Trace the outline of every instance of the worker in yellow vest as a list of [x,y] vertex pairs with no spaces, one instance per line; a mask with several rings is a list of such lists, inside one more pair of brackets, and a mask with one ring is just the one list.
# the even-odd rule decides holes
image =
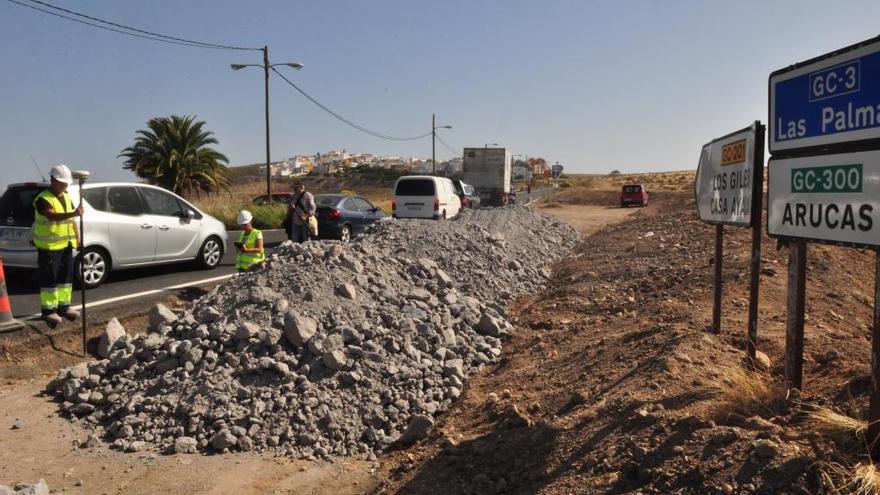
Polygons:
[[237,216],[237,223],[242,229],[239,239],[235,244],[238,251],[236,258],[236,269],[240,272],[246,271],[252,267],[265,261],[264,242],[262,232],[252,226],[253,215],[247,210],[241,210]]
[[72,287],[75,266],[73,252],[79,245],[80,238],[75,218],[83,214],[83,207],[74,208],[72,200],[66,191],[72,180],[71,170],[65,165],[59,163],[50,170],[51,186],[37,195],[33,202],[35,210],[35,220],[32,228],[33,242],[37,249],[38,269],[38,279],[40,287],[41,311],[43,319],[50,327],[55,328],[62,322],[63,317],[73,322],[80,314],[71,309]]

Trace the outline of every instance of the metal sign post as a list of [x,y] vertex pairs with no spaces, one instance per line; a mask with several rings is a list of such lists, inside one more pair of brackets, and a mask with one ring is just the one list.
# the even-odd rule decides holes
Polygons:
[[758,311],[760,276],[761,244],[762,232],[764,176],[764,146],[765,126],[758,124],[756,128],[755,144],[753,159],[753,179],[755,183],[752,198],[752,237],[750,267],[750,277],[747,340],[746,344],[748,357],[754,361],[756,357],[756,351],[758,320]]
[[763,210],[763,150],[764,126],[757,120],[752,126],[711,141],[703,147],[694,185],[694,191],[700,219],[715,226],[714,284],[712,326],[712,331],[719,334],[721,330],[724,225],[748,226],[752,228],[751,271],[749,298],[749,317],[746,344],[747,354],[754,360],[757,335],[757,323],[760,265],[761,214]]
[[[785,377],[793,387],[800,389],[803,383],[804,320],[807,241],[856,247],[880,248],[880,161],[880,36],[774,72],[768,79],[771,159],[768,189],[768,234],[788,243],[789,257],[785,368]],[[880,437],[880,260],[875,260],[875,294],[872,327],[872,390],[870,398],[867,441],[872,453],[876,451]]]
[[721,333],[721,308],[722,304],[723,246],[723,225],[718,223],[715,227],[714,273],[714,291],[713,304],[712,331],[716,333]]
[[789,254],[787,288],[786,346],[784,365],[785,369],[785,378],[793,388],[802,389],[804,334],[804,323],[806,268],[806,242],[802,240],[797,240],[789,243]]

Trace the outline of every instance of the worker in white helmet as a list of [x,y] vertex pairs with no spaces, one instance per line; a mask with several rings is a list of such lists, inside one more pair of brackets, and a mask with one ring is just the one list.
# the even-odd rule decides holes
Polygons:
[[253,216],[248,210],[241,210],[237,216],[237,223],[242,229],[239,239],[235,244],[238,251],[236,258],[236,269],[240,272],[246,271],[252,267],[265,261],[264,242],[262,232],[252,226]]
[[73,322],[80,314],[70,308],[74,273],[74,264],[73,251],[80,245],[80,237],[75,218],[83,214],[83,207],[74,208],[72,200],[66,191],[72,180],[71,170],[64,164],[59,164],[50,169],[51,185],[34,198],[35,218],[33,226],[33,241],[38,253],[38,279],[40,287],[41,312],[44,320],[50,327],[55,328],[63,321],[63,317]]

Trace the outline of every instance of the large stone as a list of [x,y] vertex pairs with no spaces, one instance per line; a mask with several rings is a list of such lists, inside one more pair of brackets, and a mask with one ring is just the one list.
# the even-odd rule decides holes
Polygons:
[[236,328],[236,338],[237,340],[246,342],[250,339],[255,337],[260,333],[260,328],[257,324],[250,322],[243,322]]
[[344,350],[335,349],[324,353],[322,356],[323,361],[326,367],[330,369],[337,370],[341,369],[347,364],[347,359]]
[[335,293],[339,296],[345,298],[354,300],[357,299],[357,292],[356,287],[352,284],[348,283],[344,283],[336,286]]
[[99,340],[97,352],[100,357],[105,358],[109,357],[110,352],[117,341],[122,337],[126,335],[125,329],[115,316],[107,324]]
[[196,439],[191,437],[179,437],[175,439],[174,446],[174,452],[182,454],[193,454],[197,453],[198,443]]
[[162,304],[155,304],[148,314],[149,329],[155,330],[164,325],[170,325],[178,319],[175,313]]
[[451,277],[444,271],[440,269],[436,269],[435,278],[438,282],[441,288],[451,287],[453,285],[453,281]]
[[443,365],[443,372],[444,376],[449,377],[455,376],[461,379],[465,376],[463,367],[464,363],[462,359],[456,359],[448,359]]
[[354,259],[346,259],[342,261],[342,266],[347,269],[355,273],[359,274],[363,272],[363,265],[358,261]]
[[430,300],[432,296],[430,292],[424,289],[420,288],[414,288],[409,292],[408,298],[420,301],[426,302]]
[[755,366],[760,370],[765,371],[769,371],[771,367],[771,361],[768,355],[760,351],[756,351],[756,356],[754,362]]
[[295,346],[302,347],[306,345],[310,339],[314,336],[317,331],[318,324],[315,319],[308,317],[301,316],[293,312],[289,312],[285,317],[284,324],[284,334],[287,340]]
[[72,378],[81,379],[85,378],[89,376],[88,363],[81,363],[74,366],[69,369],[69,377]]
[[400,442],[405,445],[409,445],[427,437],[427,436],[434,424],[433,420],[430,416],[418,414],[412,417],[408,425],[400,438]]
[[223,450],[230,447],[235,446],[237,442],[237,438],[231,431],[224,429],[217,433],[211,438],[210,443],[213,448],[217,450]]
[[501,335],[501,326],[497,319],[487,313],[483,313],[477,325],[477,331],[484,335],[488,335],[493,337],[497,337]]
[[22,487],[17,490],[13,490],[7,486],[3,485],[0,485],[0,495],[49,495],[50,491],[48,486],[44,479],[40,479],[36,484],[29,486]]

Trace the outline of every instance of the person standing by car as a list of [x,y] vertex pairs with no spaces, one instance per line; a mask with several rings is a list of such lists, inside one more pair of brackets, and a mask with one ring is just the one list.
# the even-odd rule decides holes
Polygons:
[[80,314],[70,308],[75,264],[72,251],[79,246],[79,234],[75,218],[83,214],[82,206],[74,208],[72,200],[66,191],[72,180],[71,170],[65,165],[59,163],[50,170],[51,186],[37,195],[33,202],[35,217],[33,228],[33,242],[38,252],[38,279],[40,287],[41,312],[44,320],[51,328],[57,327],[62,321],[63,317],[73,322]]
[[289,204],[287,217],[285,221],[285,229],[290,240],[300,243],[309,240],[310,236],[309,225],[309,219],[315,215],[316,207],[313,195],[305,190],[305,185],[298,181],[294,186],[294,194]]
[[239,237],[239,239],[235,244],[238,251],[236,258],[236,268],[238,272],[243,272],[248,270],[253,266],[263,263],[265,259],[264,242],[262,232],[252,226],[253,216],[248,210],[241,210],[237,216],[237,224],[242,227],[242,232]]

